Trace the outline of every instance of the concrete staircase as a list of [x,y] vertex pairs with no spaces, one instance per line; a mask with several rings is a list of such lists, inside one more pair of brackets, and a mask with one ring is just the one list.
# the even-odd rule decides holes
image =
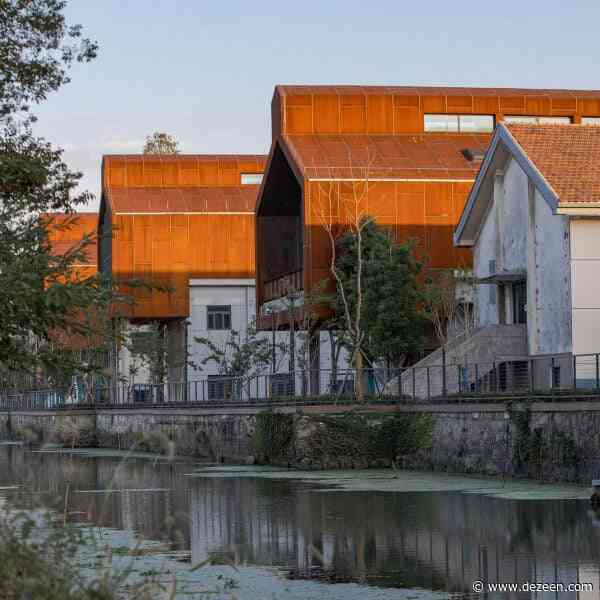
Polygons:
[[[522,357],[527,355],[527,338],[526,325],[495,325],[479,328],[450,340],[445,349],[446,357],[446,394],[455,394],[467,388],[477,380],[480,381],[490,374],[496,364],[511,357]],[[409,369],[403,372],[401,377],[388,382],[383,393],[393,395],[399,394],[422,399],[443,395],[443,350],[439,348]]]

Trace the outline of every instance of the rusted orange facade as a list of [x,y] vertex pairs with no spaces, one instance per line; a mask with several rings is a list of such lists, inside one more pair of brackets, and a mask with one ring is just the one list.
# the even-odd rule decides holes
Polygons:
[[[470,250],[453,247],[452,235],[475,177],[495,123],[507,119],[550,117],[578,124],[583,118],[600,116],[600,93],[556,90],[482,89],[473,88],[277,86],[272,101],[272,146],[257,206],[257,307],[264,314],[264,304],[290,292],[309,291],[320,282],[328,279],[331,253],[327,227],[342,228],[354,219],[355,209],[376,218],[377,222],[390,228],[398,241],[417,239],[417,252],[429,270],[468,267],[471,262]],[[449,131],[440,131],[447,120]]]
[[114,155],[104,157],[102,165],[102,195],[100,221],[99,265],[103,272],[110,273],[117,280],[141,279],[166,287],[165,292],[140,288],[130,290],[136,303],[125,311],[130,318],[142,320],[186,318],[189,314],[189,300],[188,283],[190,278],[255,278],[254,213],[259,185],[243,181],[263,173],[267,157],[254,155],[178,155],[172,156]]
[[91,242],[82,249],[82,259],[73,265],[73,270],[78,276],[85,277],[93,275],[97,272],[97,239],[98,213],[76,213],[72,214],[58,213],[48,213],[43,216],[49,226],[49,239],[53,253],[60,255],[64,254],[78,245],[87,236]]

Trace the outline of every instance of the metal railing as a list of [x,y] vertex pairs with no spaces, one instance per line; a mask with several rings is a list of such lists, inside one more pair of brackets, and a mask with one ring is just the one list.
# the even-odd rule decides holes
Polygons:
[[368,368],[363,370],[360,386],[355,369],[299,371],[292,373],[261,374],[248,377],[209,376],[200,380],[154,384],[136,383],[96,384],[87,391],[54,389],[0,392],[0,410],[102,407],[121,407],[254,404],[259,403],[353,403],[359,395],[367,402],[393,402],[404,403],[496,401],[512,396],[542,396],[548,399],[600,395],[600,354],[571,355],[563,354],[522,358],[517,357],[491,362],[468,362],[457,364],[418,366],[399,369]]

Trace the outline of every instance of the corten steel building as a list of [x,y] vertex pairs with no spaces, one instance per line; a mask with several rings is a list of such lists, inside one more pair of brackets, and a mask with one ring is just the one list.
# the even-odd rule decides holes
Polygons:
[[288,293],[300,298],[329,276],[331,248],[327,227],[342,231],[358,212],[375,217],[379,224],[389,227],[398,241],[418,240],[417,252],[430,271],[471,267],[471,249],[454,247],[452,236],[496,123],[503,121],[527,123],[571,123],[592,122],[600,117],[600,91],[410,87],[316,86],[276,86],[272,102],[272,144],[256,210],[257,304],[262,326],[269,329],[274,312],[284,306],[279,300]]
[[73,271],[80,277],[87,277],[97,273],[97,241],[98,213],[75,213],[71,214],[61,213],[47,213],[42,216],[48,221],[49,227],[48,234],[52,252],[61,256],[81,243],[86,236],[91,241],[82,249],[82,259],[73,265]]
[[[170,381],[182,381],[187,378],[185,361],[180,358],[190,335],[200,334],[206,329],[224,330],[236,325],[236,314],[240,320],[239,327],[247,326],[250,311],[254,312],[255,245],[254,209],[267,157],[255,155],[113,155],[102,158],[102,195],[99,222],[99,267],[117,281],[144,280],[164,287],[164,291],[140,287],[128,290],[135,300],[135,304],[118,309],[130,332],[143,332],[148,322],[162,323],[167,341]],[[127,377],[131,366],[131,355],[122,347],[116,369],[118,377]],[[188,318],[195,331],[188,332]]]
[[[52,253],[57,256],[63,255],[77,247],[87,238],[89,242],[82,248],[81,257],[71,265],[71,275],[74,279],[79,280],[95,275],[97,271],[97,237],[98,213],[71,213],[55,212],[42,215],[43,220],[48,223],[48,239]],[[86,350],[95,345],[98,340],[86,338],[68,333],[55,331],[54,336],[63,346],[77,352]]]

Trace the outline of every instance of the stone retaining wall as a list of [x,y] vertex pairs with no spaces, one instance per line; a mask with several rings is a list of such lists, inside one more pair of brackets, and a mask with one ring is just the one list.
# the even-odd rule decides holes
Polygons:
[[[431,414],[434,423],[431,446],[408,456],[397,456],[396,463],[399,467],[502,476],[523,476],[546,480],[588,482],[600,476],[600,402],[521,403],[505,404],[360,407],[354,410],[366,417],[375,425],[395,414]],[[32,442],[58,442],[67,445],[97,444],[106,447],[125,449],[131,448],[200,457],[219,462],[253,462],[255,453],[254,437],[259,409],[249,407],[244,409],[141,409],[82,411],[18,411],[0,414],[0,436],[4,438],[16,437]],[[381,466],[381,461],[371,464],[336,456],[306,459],[305,447],[323,419],[348,413],[348,407],[313,406],[304,408],[282,407],[278,411],[293,415],[294,433],[289,465],[307,468],[339,468]]]

